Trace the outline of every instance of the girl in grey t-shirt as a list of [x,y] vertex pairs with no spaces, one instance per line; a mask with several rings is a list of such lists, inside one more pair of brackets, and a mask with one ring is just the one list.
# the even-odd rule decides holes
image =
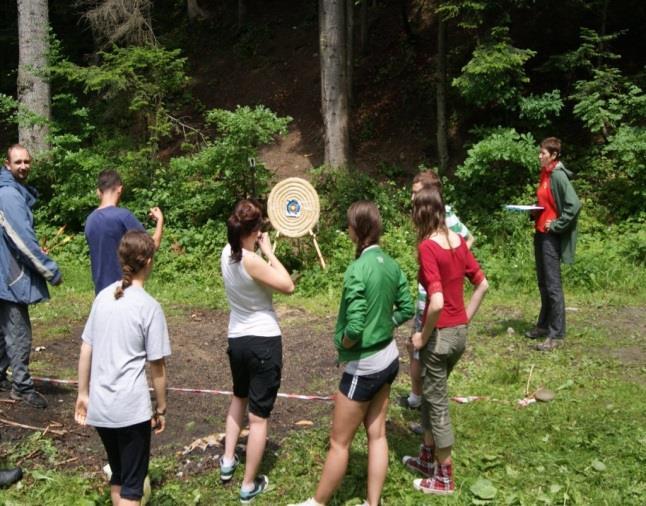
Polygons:
[[[120,498],[138,502],[142,499],[144,480],[148,471],[151,429],[160,434],[165,428],[166,398],[166,386],[165,357],[170,355],[170,342],[164,314],[159,303],[144,290],[144,284],[152,270],[155,246],[151,237],[144,231],[130,231],[125,234],[119,245],[118,254],[124,278],[104,288],[96,297],[83,333],[79,364],[79,388],[74,417],[79,424],[95,426],[105,447],[112,472],[110,483],[113,503],[118,503]],[[145,362],[150,362],[150,370],[157,407],[153,412],[145,370]]]

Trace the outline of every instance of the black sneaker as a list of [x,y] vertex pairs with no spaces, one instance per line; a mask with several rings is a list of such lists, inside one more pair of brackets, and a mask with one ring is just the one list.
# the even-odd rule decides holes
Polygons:
[[543,328],[537,327],[535,327],[525,332],[525,336],[530,339],[538,339],[544,337],[546,337],[548,333],[548,330]]
[[246,492],[241,489],[240,494],[240,502],[243,504],[247,504],[251,502],[255,497],[265,491],[268,485],[269,480],[266,475],[259,475],[254,481],[254,487],[250,492]]
[[21,468],[15,468],[11,469],[6,469],[0,470],[0,487],[3,488],[9,486],[14,483],[22,479],[23,474]]
[[236,469],[239,463],[239,459],[237,455],[234,455],[234,463],[228,467],[223,464],[223,457],[221,457],[219,462],[220,466],[220,478],[222,482],[227,482],[231,480]]
[[1,379],[0,380],[0,391],[10,391],[12,388],[12,382],[10,381],[5,377]]
[[34,408],[43,409],[47,408],[48,403],[44,396],[35,390],[31,390],[27,392],[19,392],[12,389],[10,393],[10,398],[17,401],[22,401]]

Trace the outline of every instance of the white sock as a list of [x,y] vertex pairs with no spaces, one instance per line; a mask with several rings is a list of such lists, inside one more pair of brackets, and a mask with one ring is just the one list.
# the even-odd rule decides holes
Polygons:
[[255,482],[251,482],[253,483],[250,485],[246,485],[242,484],[241,489],[241,491],[247,493],[253,491],[253,490],[255,487]]
[[412,392],[411,392],[408,397],[408,403],[411,405],[417,405],[421,403],[422,397],[421,395],[418,395]]
[[222,459],[222,465],[226,467],[231,467],[235,462],[235,458],[230,459],[225,456],[223,456]]

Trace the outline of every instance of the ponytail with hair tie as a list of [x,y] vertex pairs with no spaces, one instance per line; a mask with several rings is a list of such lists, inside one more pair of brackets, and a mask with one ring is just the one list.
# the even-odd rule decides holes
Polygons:
[[120,285],[115,288],[114,297],[117,300],[124,296],[124,291],[132,285],[133,279],[148,263],[153,258],[156,247],[153,240],[147,232],[143,231],[127,231],[120,242],[118,250],[118,255],[122,273],[122,279]]

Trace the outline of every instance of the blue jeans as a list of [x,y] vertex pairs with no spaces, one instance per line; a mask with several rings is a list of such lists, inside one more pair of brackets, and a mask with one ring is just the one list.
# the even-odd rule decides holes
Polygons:
[[561,239],[557,234],[536,232],[534,236],[534,243],[537,279],[541,298],[541,308],[537,323],[537,327],[547,330],[547,337],[554,339],[563,339],[565,335],[565,305],[561,279],[561,269],[560,264],[561,256],[560,251]]
[[10,365],[12,371],[13,389],[18,392],[25,393],[35,389],[28,368],[32,342],[32,333],[27,304],[22,304],[0,300],[0,379],[6,378],[7,370]]

